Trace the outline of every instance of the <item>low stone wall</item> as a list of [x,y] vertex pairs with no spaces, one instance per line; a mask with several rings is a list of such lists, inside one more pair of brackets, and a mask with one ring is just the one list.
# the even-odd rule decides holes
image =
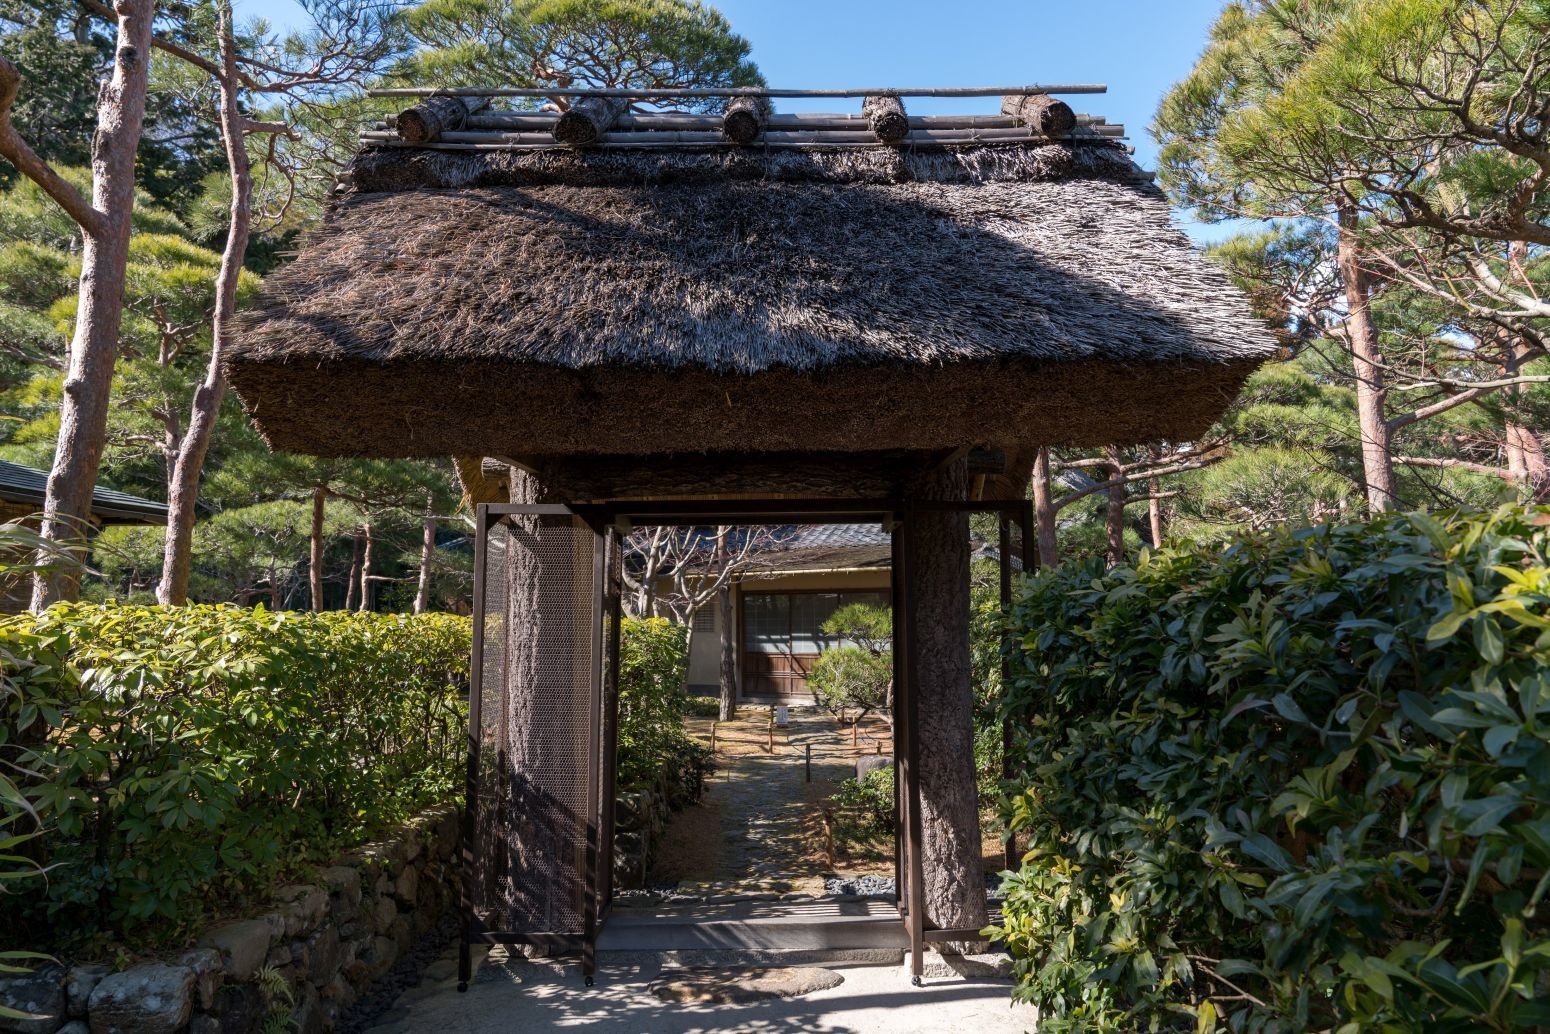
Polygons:
[[265,1029],[311,1034],[333,1030],[343,1015],[419,938],[436,929],[457,901],[456,866],[459,826],[457,810],[450,806],[428,812],[382,839],[355,850],[320,872],[317,885],[290,885],[279,890],[265,914],[212,928],[197,940],[197,946],[171,959],[141,963],[117,972],[104,965],[44,966],[27,975],[0,981],[0,1004],[36,1015],[30,1020],[0,1019],[0,1030],[20,1034],[245,1034]]
[[616,887],[627,889],[642,888],[672,811],[667,795],[657,790],[649,790],[621,793],[616,799],[615,823],[614,878]]

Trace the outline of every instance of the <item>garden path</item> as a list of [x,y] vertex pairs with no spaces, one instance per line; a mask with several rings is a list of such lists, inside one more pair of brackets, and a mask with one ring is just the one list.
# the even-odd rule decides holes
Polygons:
[[[822,851],[821,804],[839,781],[853,775],[858,754],[891,751],[887,739],[869,739],[869,734],[886,737],[886,725],[865,725],[859,743],[853,746],[849,728],[841,729],[829,715],[812,706],[791,707],[788,727],[776,727],[771,744],[768,707],[742,705],[733,721],[713,723],[711,719],[690,718],[689,732],[702,742],[710,743],[712,724],[716,726],[717,771],[708,784],[704,802],[674,817],[653,869],[652,884],[674,883],[685,892],[728,893],[793,892],[823,893],[822,878],[832,871]],[[811,783],[807,778],[807,755],[811,747]]]

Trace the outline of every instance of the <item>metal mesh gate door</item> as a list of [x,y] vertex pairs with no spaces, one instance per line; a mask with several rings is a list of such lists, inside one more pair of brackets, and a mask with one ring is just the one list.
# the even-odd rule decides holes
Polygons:
[[603,785],[609,774],[603,761],[604,537],[562,506],[480,506],[476,561],[474,663],[470,703],[468,793],[464,843],[464,956],[470,941],[532,944],[563,951],[590,948],[595,935],[600,894],[599,859]]

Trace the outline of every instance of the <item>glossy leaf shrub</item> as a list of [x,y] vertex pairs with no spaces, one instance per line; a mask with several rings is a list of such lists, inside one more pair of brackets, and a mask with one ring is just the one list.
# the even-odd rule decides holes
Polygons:
[[53,948],[102,937],[141,942],[175,939],[212,912],[241,906],[245,897],[426,806],[453,798],[461,788],[471,623],[450,615],[272,613],[228,606],[158,607],[59,605],[43,614],[0,619],[0,649],[6,692],[0,699],[0,760],[38,818],[44,834],[16,847],[47,870],[47,880],[0,899],[4,923],[22,944]]
[[1043,1005],[1040,1031],[1506,1031],[1550,1024],[1550,748],[1550,510],[1508,510],[1473,516],[1396,515],[1367,524],[1311,528],[1245,538],[1223,549],[1187,546],[1146,555],[1133,567],[1073,566],[1026,582],[1011,617],[1020,636],[1007,703],[1021,733],[1022,792],[1012,800],[1010,820],[1030,841],[1022,869],[1011,878],[1002,935],[1017,957],[1018,995]]
[[710,753],[687,735],[683,720],[687,704],[688,627],[665,619],[624,619],[621,628],[620,683],[617,777],[619,790],[662,789],[676,808],[698,799],[712,767]]

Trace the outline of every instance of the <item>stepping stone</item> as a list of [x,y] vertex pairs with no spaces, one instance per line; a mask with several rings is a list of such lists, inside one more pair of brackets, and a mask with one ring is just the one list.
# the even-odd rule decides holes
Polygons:
[[661,1001],[679,1003],[742,1004],[777,998],[791,998],[839,986],[844,978],[834,971],[816,967],[788,967],[784,968],[728,968],[667,970],[648,986],[648,991]]

